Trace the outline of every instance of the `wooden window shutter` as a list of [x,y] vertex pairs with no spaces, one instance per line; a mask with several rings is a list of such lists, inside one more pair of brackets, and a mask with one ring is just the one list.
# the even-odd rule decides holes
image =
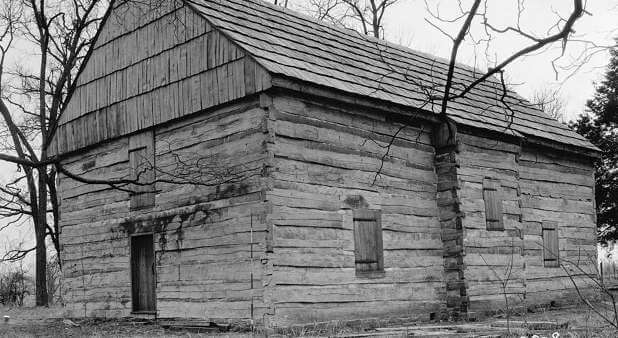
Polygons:
[[499,231],[504,230],[502,203],[502,198],[500,189],[501,187],[499,180],[485,178],[483,182],[483,196],[485,207],[486,222],[487,230],[492,230]]
[[553,221],[544,221],[542,225],[543,251],[544,267],[559,267],[559,242],[558,229],[557,222]]
[[355,255],[355,262],[356,270],[359,274],[383,271],[383,245],[382,238],[381,215],[380,211],[362,209],[354,210],[354,233]]
[[150,131],[129,137],[129,159],[131,170],[131,179],[137,182],[147,184],[135,184],[131,186],[132,193],[130,199],[130,206],[131,210],[136,210],[155,206],[155,171],[154,134]]

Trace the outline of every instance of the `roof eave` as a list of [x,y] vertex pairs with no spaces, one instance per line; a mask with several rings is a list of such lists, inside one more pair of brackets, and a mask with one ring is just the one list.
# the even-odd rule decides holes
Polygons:
[[[331,88],[318,85],[305,81],[283,75],[271,73],[272,79],[272,87],[289,90],[307,95],[319,97],[337,101],[348,104],[352,104],[364,106],[392,112],[404,115],[414,114],[415,118],[424,120],[431,123],[440,123],[439,117],[435,113],[397,104],[391,102],[358,95]],[[521,139],[523,143],[527,143],[557,150],[595,159],[599,158],[601,154],[600,150],[590,143],[589,147],[584,147],[557,142],[531,135],[523,135],[519,133],[514,134],[502,133],[507,136]],[[485,129],[493,132],[492,130],[476,126],[468,126],[474,129]],[[459,121],[458,124],[464,124]]]
[[588,147],[578,146],[574,145],[570,145],[562,143],[532,135],[526,135],[526,143],[535,145],[560,151],[575,154],[581,156],[590,158],[594,160],[601,157],[601,150],[595,146],[591,142]]
[[335,88],[327,87],[279,74],[273,74],[271,71],[271,85],[273,89],[282,89],[302,94],[308,96],[318,97],[347,104],[351,104],[379,110],[391,112],[402,115],[409,116],[414,115],[415,120],[423,120],[432,123],[439,123],[440,121],[437,115],[428,111],[387,101],[346,92]]

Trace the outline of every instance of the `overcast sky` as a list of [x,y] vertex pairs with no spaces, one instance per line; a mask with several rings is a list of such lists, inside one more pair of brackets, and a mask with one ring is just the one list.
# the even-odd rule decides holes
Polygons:
[[[601,79],[609,59],[608,52],[598,53],[587,62],[572,77],[566,78],[570,72],[566,71],[559,72],[560,77],[557,81],[550,61],[561,53],[561,49],[559,44],[549,50],[521,59],[508,68],[506,73],[511,82],[518,85],[514,88],[525,97],[530,97],[534,91],[549,88],[559,89],[567,104],[565,115],[567,119],[573,119],[584,110],[586,101],[594,94],[594,82]],[[417,50],[444,57],[449,56],[452,44],[449,39],[428,24],[424,19],[431,18],[424,9],[424,2],[420,0],[401,0],[387,15],[385,23],[386,38],[391,41],[403,44]],[[618,0],[589,0],[586,7],[591,15],[586,15],[577,22],[575,28],[577,39],[592,41],[600,45],[612,45],[618,34]],[[523,3],[525,9],[521,17],[521,27],[525,30],[543,36],[556,21],[557,17],[554,11],[565,17],[573,10],[573,0],[528,0]],[[499,27],[515,23],[518,2],[511,0],[490,0],[489,17],[490,22]],[[498,59],[524,46],[524,41],[511,35],[503,35],[492,44],[492,55],[498,54]],[[475,53],[469,42],[462,50],[459,61],[473,66],[476,60],[478,65],[484,68],[482,51]],[[446,17],[453,17],[451,7],[457,4],[455,0],[429,1],[430,6],[440,5],[441,13]],[[567,47],[567,57],[562,60],[561,65],[569,64],[569,57],[577,58],[582,50],[583,43],[575,43]],[[454,33],[458,27],[450,27],[449,33]]]
[[[585,103],[594,93],[594,82],[601,79],[608,60],[608,53],[604,52],[597,54],[581,67],[577,73],[565,79],[568,72],[559,72],[560,77],[557,81],[550,61],[561,53],[559,45],[555,47],[517,61],[507,69],[507,77],[519,93],[528,98],[536,90],[559,88],[567,104],[565,115],[566,119],[572,119],[585,110]],[[423,0],[401,0],[386,13],[385,24],[386,39],[420,51],[444,57],[450,55],[451,41],[426,22],[427,14]],[[592,0],[588,2],[587,9],[590,14],[580,19],[575,27],[578,38],[592,41],[600,45],[612,44],[614,37],[618,36],[618,0]],[[573,1],[565,0],[527,0],[521,18],[521,27],[528,32],[544,36],[546,32],[556,21],[556,12],[566,17],[572,9]],[[490,22],[499,27],[516,23],[517,1],[492,0],[488,11]],[[488,50],[491,57],[498,60],[529,43],[512,35],[503,35],[494,41]],[[476,65],[482,68],[488,66],[483,55],[485,48],[475,50],[469,42],[463,46],[458,60],[469,65]],[[8,243],[32,237],[30,226],[11,233],[3,232],[0,236],[0,253]],[[440,5],[441,14],[446,17],[452,17],[457,14],[453,9],[457,2],[453,0],[427,0],[431,6]],[[567,54],[561,64],[569,64],[569,57],[576,57],[582,50],[582,44],[571,44],[567,50]],[[16,167],[0,163],[0,170],[9,174]],[[13,55],[13,60],[23,59],[24,55],[35,52],[21,49],[19,55]],[[454,26],[444,28],[454,34],[458,27]],[[290,0],[293,6],[305,0]],[[478,25],[472,33],[478,33]]]

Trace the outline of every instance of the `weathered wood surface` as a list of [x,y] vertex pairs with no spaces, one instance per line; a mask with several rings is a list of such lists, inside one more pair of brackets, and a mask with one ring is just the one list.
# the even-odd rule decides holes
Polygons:
[[[569,266],[571,262],[578,264],[585,271],[593,273],[596,266],[596,229],[593,188],[593,171],[591,163],[576,157],[550,153],[537,149],[528,149],[524,147],[520,159],[520,183],[522,195],[522,217],[524,229],[524,240],[528,299],[539,303],[553,301],[562,302],[568,295],[578,300],[578,296],[573,293],[574,285],[560,264]],[[558,245],[558,263],[553,267],[545,266],[543,258],[547,251],[543,250],[544,246],[553,246]],[[558,239],[557,243],[544,243],[541,229],[555,226]],[[579,271],[573,271],[578,287],[584,289],[591,281]]]
[[[442,142],[436,155],[432,126],[418,121],[392,136],[400,127],[394,114],[356,107],[353,94],[346,98],[348,105],[311,102],[305,97],[255,95],[272,86],[269,72],[354,94],[415,107],[421,97],[400,73],[373,61],[378,56],[406,74],[413,68],[417,80],[441,83],[445,64],[393,46],[379,51],[364,38],[329,29],[271,6],[234,1],[204,2],[191,8],[176,0],[148,10],[138,4],[118,6],[105,24],[97,39],[94,52],[79,76],[77,89],[63,114],[50,153],[65,154],[98,143],[97,147],[63,161],[69,170],[87,177],[116,179],[131,178],[131,139],[145,129],[154,134],[154,161],[161,170],[155,178],[173,180],[178,164],[208,161],[228,170],[241,170],[252,173],[240,182],[227,182],[213,185],[157,183],[153,210],[131,210],[130,195],[106,185],[88,185],[60,176],[62,239],[67,298],[75,315],[126,316],[131,310],[128,234],[154,232],[158,316],[187,317],[219,321],[260,319],[274,325],[354,318],[397,316],[426,319],[433,313],[470,304],[471,311],[502,308],[505,291],[512,305],[547,302],[549,298],[572,294],[570,281],[562,269],[543,266],[543,224],[555,223],[556,241],[544,245],[559,248],[558,260],[582,261],[582,255],[595,255],[593,183],[590,162],[509,143],[460,133],[458,145]],[[353,208],[381,210],[384,273],[370,278],[356,275]],[[473,90],[470,97],[450,107],[454,121],[504,132],[503,112],[481,106],[496,101],[488,92],[497,84],[490,81]],[[528,134],[584,147],[591,146],[565,127],[528,107],[516,106],[512,135]],[[472,79],[471,70],[457,67],[457,78]],[[192,176],[191,180],[210,179],[214,176]],[[498,229],[487,231],[487,220]],[[297,84],[289,88],[300,91],[305,87]],[[282,76],[274,82],[286,87]],[[508,277],[506,292],[501,286]]]
[[[460,264],[465,267],[465,292],[472,311],[504,308],[502,283],[513,263],[506,292],[511,306],[520,304],[525,294],[528,304],[549,300],[538,296],[543,291],[557,297],[570,294],[569,280],[562,269],[544,267],[541,234],[541,220],[556,222],[561,259],[574,259],[583,254],[594,254],[594,217],[592,211],[592,189],[586,185],[584,165],[576,161],[571,168],[565,159],[542,158],[545,171],[554,166],[558,178],[564,171],[582,179],[565,176],[561,182],[547,181],[548,172],[536,178],[519,169],[535,156],[505,143],[497,145],[500,152],[485,149],[480,138],[463,134],[457,159],[459,179],[452,182],[438,181],[446,167],[433,168],[435,158],[429,128],[406,127],[392,145],[380,176],[374,178],[389,135],[397,127],[380,115],[313,103],[296,97],[280,96],[260,108],[257,102],[241,102],[206,115],[196,116],[154,129],[156,163],[163,168],[174,168],[177,158],[188,163],[200,158],[215,159],[226,168],[246,168],[257,173],[243,182],[200,187],[158,182],[155,210],[139,213],[129,209],[129,195],[104,185],[86,185],[61,176],[63,259],[66,265],[67,298],[77,315],[127,315],[131,306],[127,234],[156,230],[155,243],[157,270],[157,315],[218,320],[250,320],[252,303],[254,317],[266,318],[272,326],[319,320],[343,319],[360,315],[368,317],[426,317],[429,313],[443,311],[460,283],[445,278],[445,269]],[[365,278],[356,275],[352,207],[360,205],[381,211],[384,255],[384,276]],[[129,138],[122,138],[66,160],[65,167],[86,177],[127,178],[132,174],[129,164]],[[487,176],[500,183],[504,231],[487,231],[482,183]],[[450,230],[441,229],[439,218],[448,219],[458,212],[446,208],[454,199],[450,189],[457,185],[463,225],[462,263],[444,257],[446,251],[456,248]],[[187,214],[181,208],[200,204],[208,209]],[[150,216],[128,225],[127,219]]]
[[485,206],[485,217],[487,225],[487,230],[493,230],[500,231],[504,230],[503,203],[503,189],[499,180],[498,181],[486,178],[483,182],[483,198]]
[[[523,297],[544,302],[548,297],[535,297],[545,289],[555,295],[570,293],[566,276],[561,269],[543,267],[541,222],[556,222],[560,260],[594,252],[594,230],[591,170],[588,162],[522,149],[520,145],[463,134],[451,153],[435,154],[431,126],[416,122],[392,137],[399,127],[390,115],[349,105],[338,106],[290,95],[251,97],[223,106],[219,105],[265,88],[258,70],[236,46],[203,22],[192,31],[177,35],[177,42],[150,40],[153,45],[104,69],[85,70],[79,87],[109,97],[101,101],[81,101],[75,117],[66,117],[64,146],[72,144],[76,148],[153,126],[155,163],[163,170],[156,178],[171,179],[179,160],[185,164],[205,159],[227,169],[247,170],[253,173],[243,181],[213,185],[157,183],[154,210],[131,211],[128,194],[103,185],[88,185],[59,176],[62,203],[62,237],[68,296],[76,315],[126,315],[131,310],[128,234],[154,231],[157,269],[157,303],[159,316],[203,318],[219,321],[259,318],[276,325],[338,319],[394,316],[427,319],[432,312],[443,311],[448,304],[470,302],[471,311],[503,307],[503,278],[509,278],[507,291],[511,305],[520,304]],[[381,210],[384,274],[370,278],[356,275],[352,207]],[[131,178],[129,137],[121,137],[64,160],[64,166],[76,173],[98,178]],[[184,8],[171,10],[165,17],[152,17],[128,30],[102,33],[96,52],[115,54],[114,48],[132,41],[134,31],[156,32],[170,16],[178,15],[188,22],[203,20]],[[123,79],[139,79],[130,87],[107,95],[98,82],[123,83]],[[484,184],[488,177],[501,198],[487,207]],[[492,208],[504,231],[487,231],[487,210]],[[163,65],[172,65],[151,78],[139,77]],[[83,126],[106,126],[100,134]],[[217,110],[186,116],[219,104]]]
[[[299,97],[274,97],[270,112],[273,119],[274,141],[268,146],[274,157],[273,188],[266,194],[273,207],[271,217],[274,235],[273,273],[272,277],[274,312],[272,323],[278,325],[350,318],[404,316],[414,317],[429,316],[429,312],[438,312],[444,300],[444,291],[441,277],[443,260],[435,194],[436,177],[433,168],[433,151],[430,132],[413,127],[405,128],[394,141],[390,153],[385,159],[382,172],[373,184],[375,175],[385,151],[384,147],[397,127],[384,119],[381,115],[363,111],[347,111],[335,106],[313,104]],[[381,211],[384,255],[384,275],[376,278],[364,278],[356,275],[353,214],[350,208],[354,205]]]
[[[201,186],[160,182],[156,184],[155,208],[147,210],[130,210],[130,195],[106,185],[87,185],[60,175],[59,180],[61,199],[62,259],[65,264],[65,297],[74,316],[127,316],[131,311],[131,287],[129,253],[129,233],[154,232],[157,316],[162,317],[182,317],[221,321],[250,321],[253,303],[253,317],[261,320],[266,310],[262,291],[266,284],[264,268],[267,232],[265,213],[268,209],[265,199],[262,171],[267,158],[264,129],[266,112],[253,103],[240,103],[208,114],[154,129],[155,159],[158,169],[178,166],[178,159],[190,164],[199,158],[206,162],[215,158],[221,170],[247,169],[248,176],[241,181]],[[124,137],[77,156],[67,158],[64,164],[70,171],[88,178],[128,178],[132,175],[129,163],[129,137]],[[157,172],[157,179],[171,179],[162,172]]]
[[[458,159],[461,203],[466,216],[464,220],[466,277],[471,311],[482,311],[489,308],[494,310],[504,308],[502,284],[508,277],[509,292],[514,298],[509,301],[511,306],[523,304],[524,295],[527,305],[544,304],[550,301],[561,301],[573,295],[573,286],[567,275],[559,265],[552,267],[544,266],[542,226],[548,224],[556,224],[557,242],[545,243],[553,248],[558,245],[559,263],[566,263],[566,260],[579,261],[583,269],[590,270],[590,262],[596,260],[592,169],[589,162],[575,157],[558,154],[551,155],[544,150],[523,148],[503,142],[462,134]],[[483,180],[489,179],[499,182],[502,199],[501,207],[505,231],[485,231],[487,204],[483,195]],[[587,283],[580,273],[574,273],[576,280],[583,285]],[[551,297],[541,296],[543,290],[550,290]],[[594,256],[592,261],[588,255]]]
[[61,154],[134,132],[260,92],[269,86],[269,75],[236,45],[212,27],[207,21],[192,10],[179,2],[167,2],[160,6],[128,2],[115,9],[106,21],[98,38],[93,53],[80,74],[75,91],[61,117],[57,134],[50,148],[51,153]]
[[504,295],[503,282],[508,279],[507,293],[511,299],[511,305],[520,304],[525,294],[525,278],[523,252],[523,243],[521,231],[521,209],[519,203],[517,154],[520,150],[505,142],[494,140],[486,140],[467,134],[460,134],[461,151],[458,155],[461,188],[462,210],[467,216],[463,219],[464,243],[466,254],[464,258],[466,283],[470,302],[469,307],[471,312],[499,310],[504,306]]

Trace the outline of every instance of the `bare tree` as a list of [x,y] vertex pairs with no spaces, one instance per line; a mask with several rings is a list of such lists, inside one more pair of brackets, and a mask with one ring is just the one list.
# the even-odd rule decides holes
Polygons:
[[[513,7],[512,12],[513,24],[501,25],[503,18],[496,15],[494,2],[487,0],[456,1],[424,0],[424,9],[427,14],[426,22],[444,36],[451,44],[451,51],[447,61],[447,72],[432,70],[433,78],[429,81],[419,81],[412,76],[405,75],[409,82],[427,96],[423,107],[438,112],[441,119],[446,123],[450,105],[467,99],[472,91],[484,83],[496,88],[495,103],[486,110],[502,110],[511,121],[506,128],[510,128],[515,113],[505,73],[510,65],[526,56],[536,53],[543,53],[553,47],[560,48],[560,54],[552,60],[548,67],[552,67],[558,77],[559,72],[564,72],[566,77],[570,77],[593,56],[612,47],[599,44],[583,39],[582,35],[577,35],[574,28],[578,20],[583,16],[588,14],[583,0],[572,0],[570,12],[561,13],[548,6],[548,10],[553,17],[548,19],[545,34],[539,34],[531,27],[524,27],[525,17],[527,13],[525,0],[514,0],[503,5]],[[382,1],[339,0],[308,0],[308,5],[305,10],[318,19],[349,28],[354,28],[365,34],[384,37],[383,21],[385,12],[398,2],[396,0]],[[454,78],[460,57],[460,51],[463,45],[474,48],[475,56],[474,73],[472,79]],[[565,103],[554,93],[549,91],[538,96],[543,101],[533,100],[534,107],[547,110],[550,115],[559,119],[558,112],[563,110]],[[509,54],[500,57],[492,50],[502,40],[518,41],[520,48]],[[569,46],[577,49],[577,57],[567,56],[566,51]],[[482,71],[477,63],[483,59],[487,69]],[[518,104],[529,105],[527,101],[515,99]],[[392,69],[392,73],[402,70]],[[388,66],[385,56],[384,63]]]
[[24,268],[23,264],[19,264],[19,265],[0,272],[0,304],[10,306],[23,306],[25,297],[30,294],[31,284],[30,279],[27,275],[27,272]]
[[[216,186],[221,184],[239,182],[251,176],[258,175],[262,168],[224,168],[214,155],[195,158],[194,154],[185,154],[170,147],[168,154],[174,160],[162,167],[148,162],[130,177],[116,180],[104,180],[75,174],[61,165],[58,157],[50,156],[46,150],[56,132],[60,117],[73,92],[81,64],[91,52],[99,25],[111,12],[111,8],[133,1],[151,12],[169,4],[168,0],[75,0],[68,2],[53,0],[7,0],[0,5],[0,108],[2,127],[0,131],[0,160],[17,166],[16,177],[0,186],[0,216],[5,216],[8,222],[0,227],[0,231],[16,224],[31,222],[35,233],[35,245],[31,247],[18,247],[5,253],[0,261],[19,261],[31,252],[35,252],[36,305],[48,305],[47,251],[46,240],[49,239],[59,255],[59,203],[55,179],[59,173],[77,181],[89,184],[105,184],[115,189],[133,194],[142,193],[158,182],[199,186]],[[11,55],[14,59],[24,46],[38,51],[29,57],[33,60],[18,60],[17,66],[11,66],[6,62]],[[174,17],[172,24],[184,24]]]
[[[570,260],[561,258],[560,266],[565,272],[573,286],[579,298],[588,308],[605,322],[615,329],[618,329],[618,309],[617,300],[613,290],[610,288],[600,276],[596,259],[596,256],[592,257],[587,256],[583,258],[580,251],[576,260]],[[593,291],[595,296],[600,297],[600,299],[592,299],[590,292],[585,291]],[[578,282],[577,277],[580,277]]]
[[[36,254],[36,305],[46,305],[48,301],[46,270],[47,257],[46,238],[50,238],[55,248],[59,251],[58,230],[58,204],[55,181],[56,169],[46,149],[53,136],[60,113],[73,86],[78,68],[90,48],[104,9],[110,4],[106,1],[92,0],[77,0],[69,2],[38,0],[7,0],[1,6],[0,29],[3,33],[0,61],[0,111],[4,128],[1,160],[16,164],[18,173],[17,178],[0,188],[4,204],[2,209],[5,214],[19,220],[26,216],[33,224],[36,244],[30,248],[13,250],[7,253],[3,259],[13,260],[22,258],[33,250]],[[7,63],[8,57],[19,52],[18,44],[23,47],[37,51],[24,60],[18,60],[16,66],[10,67]]]
[[286,8],[288,7],[289,1],[287,0],[273,0],[275,5],[278,5],[283,7]]
[[306,0],[304,6],[299,6],[306,12],[318,19],[339,26],[357,30],[363,34],[373,36],[377,38],[384,38],[384,29],[385,15],[390,8],[401,0]]
[[61,293],[62,285],[62,271],[60,268],[60,259],[56,252],[56,254],[51,256],[48,260],[47,265],[47,271],[46,275],[47,279],[47,289],[49,296],[49,303],[53,304],[62,303],[62,291]]
[[[449,103],[466,97],[473,89],[482,83],[492,80],[493,76],[498,76],[503,87],[503,94],[500,100],[505,109],[510,110],[505,98],[508,93],[506,84],[504,80],[504,71],[510,64],[524,56],[528,55],[554,43],[560,42],[564,51],[574,30],[575,23],[586,13],[583,0],[574,0],[572,10],[566,18],[558,15],[554,24],[546,36],[536,36],[523,29],[519,23],[523,12],[521,8],[522,0],[518,0],[519,11],[517,17],[517,25],[501,27],[494,24],[489,14],[487,0],[474,0],[471,5],[465,8],[460,3],[458,16],[454,18],[443,18],[438,11],[433,11],[427,6],[431,19],[426,19],[426,21],[446,36],[452,43],[448,69],[443,91],[439,96],[440,104],[440,115],[446,122]],[[488,44],[496,39],[499,34],[512,33],[528,41],[523,47],[500,60],[494,60],[494,65],[469,82],[454,87],[454,74],[461,45],[467,39]],[[455,34],[450,33],[445,29],[440,27],[440,23],[453,23],[461,22],[459,28]],[[471,34],[474,25],[479,25],[485,36],[484,38],[476,38]]]
[[[37,305],[48,304],[46,284],[46,238],[50,238],[55,248],[59,251],[58,230],[59,205],[56,192],[55,178],[58,172],[81,182],[95,184],[107,184],[115,188],[129,190],[136,185],[151,185],[152,181],[140,182],[139,177],[113,181],[86,178],[75,175],[59,165],[56,158],[50,157],[46,150],[55,133],[59,117],[74,87],[79,66],[89,53],[96,31],[105,11],[113,0],[76,0],[69,2],[46,0],[6,0],[0,6],[0,111],[3,123],[0,159],[18,166],[18,176],[0,188],[0,202],[5,206],[2,212],[17,219],[25,217],[31,220],[35,233],[35,247],[10,252],[6,259],[17,259],[32,251],[36,252],[36,293]],[[467,7],[459,1],[459,15],[454,18],[445,18],[433,10],[428,22],[446,35],[453,42],[445,81],[437,81],[428,93],[428,102],[437,102],[442,120],[448,122],[448,108],[450,103],[464,98],[477,86],[497,76],[502,84],[503,93],[498,101],[508,110],[503,72],[513,61],[555,43],[562,43],[562,50],[566,49],[576,21],[586,13],[582,0],[573,0],[573,11],[566,17],[558,16],[554,25],[546,36],[534,36],[519,26],[498,27],[489,19],[487,0],[475,0]],[[516,34],[527,40],[529,44],[500,61],[468,83],[454,82],[454,75],[460,47],[464,40],[492,42],[496,35],[508,33]],[[337,6],[344,6],[345,20],[354,20],[364,34],[382,37],[384,14],[398,0],[364,1],[328,1],[321,15],[326,20]],[[187,161],[178,156],[177,169],[157,168],[166,173],[156,180],[186,184],[215,185],[230,180],[239,180],[252,173],[249,169],[234,173],[207,165],[202,161],[197,171],[187,170]],[[37,53],[33,56],[37,68],[22,66],[10,70],[6,62],[9,54],[18,52],[16,39],[36,47]],[[481,27],[486,37],[479,39],[471,35],[473,26]],[[459,25],[456,35],[449,33],[441,24]],[[287,7],[288,1],[276,2]]]
[[[510,257],[508,262],[505,266],[505,270],[503,274],[501,274],[490,264],[487,261],[483,255],[479,254],[485,265],[494,275],[496,279],[500,284],[503,298],[504,298],[505,306],[504,311],[507,323],[507,330],[508,334],[511,334],[510,322],[512,310],[509,303],[509,294],[508,290],[509,284],[513,276],[514,261],[516,250],[519,249],[515,244],[515,240],[511,237],[510,253]],[[518,252],[520,254],[522,252]]]
[[[456,127],[449,117],[450,107],[467,101],[476,89],[482,86],[493,88],[492,103],[485,103],[481,110],[499,112],[505,116],[505,131],[512,128],[516,112],[515,105],[530,106],[529,102],[512,94],[505,73],[513,63],[535,53],[543,53],[553,48],[558,48],[561,53],[548,64],[557,74],[563,70],[568,78],[595,54],[613,48],[587,41],[576,35],[574,27],[580,18],[589,14],[585,7],[586,2],[582,0],[572,0],[568,12],[561,13],[547,6],[553,18],[548,18],[545,34],[534,33],[534,29],[522,26],[527,12],[524,0],[515,0],[507,4],[515,6],[512,10],[513,24],[502,25],[503,18],[497,15],[489,0],[478,0],[447,2],[448,11],[441,10],[444,1],[436,0],[425,0],[426,22],[444,36],[451,43],[450,53],[446,61],[437,59],[431,64],[431,75],[427,78],[416,77],[414,72],[402,74],[413,88],[424,96],[423,100],[417,108],[437,113],[448,133],[447,143],[455,143]],[[460,66],[460,51],[464,46],[473,48],[475,61],[471,76],[462,77],[456,75]],[[498,53],[494,51],[501,41],[518,41],[517,48],[509,53]],[[401,73],[403,69],[397,69],[388,62],[388,45],[378,45],[384,64],[390,68],[390,73]],[[385,151],[382,161],[389,156],[391,146],[405,125],[395,132],[387,143],[379,142]],[[578,57],[574,59],[566,53],[569,47],[578,49]],[[478,65],[483,58],[487,69],[483,70]],[[376,178],[380,175],[382,166],[376,171]],[[321,13],[335,13],[332,9]],[[559,104],[555,104],[555,109],[560,109]]]
[[312,16],[319,20],[323,21],[342,27],[348,27],[348,22],[353,15],[351,8],[346,6],[341,6],[344,5],[343,0],[308,0],[306,8],[303,9]]
[[352,18],[360,23],[363,33],[367,35],[372,35],[377,38],[383,38],[384,34],[383,29],[384,15],[387,9],[397,3],[400,0],[384,0],[380,1],[372,0],[343,0],[344,4],[351,8],[353,12]]
[[551,117],[561,122],[564,122],[566,105],[566,102],[564,98],[560,96],[559,90],[545,89],[535,91],[532,95],[531,102],[539,109],[543,111]]
[[[448,133],[447,143],[455,142],[456,131],[455,124],[449,119],[449,108],[456,103],[465,101],[476,88],[486,85],[495,89],[494,102],[483,109],[488,110],[499,111],[504,114],[506,122],[505,130],[511,129],[515,114],[513,104],[529,105],[528,101],[512,96],[504,73],[512,63],[534,53],[541,53],[557,45],[560,50],[560,55],[552,60],[548,67],[552,67],[558,77],[558,72],[562,70],[568,71],[569,76],[594,54],[612,47],[599,45],[582,39],[575,35],[575,25],[582,16],[589,15],[585,7],[585,0],[572,0],[572,5],[567,15],[548,8],[554,15],[553,22],[548,19],[549,27],[545,33],[539,35],[522,26],[523,18],[525,14],[525,0],[512,1],[517,6],[513,13],[515,24],[502,26],[496,23],[501,18],[495,18],[495,12],[490,11],[489,0],[458,1],[455,5],[449,1],[450,17],[440,10],[440,0],[425,0],[425,8],[428,15],[425,21],[443,35],[451,44],[450,56],[446,59],[446,71],[434,71],[434,64],[431,71],[432,75],[430,80],[414,78],[413,74],[404,74],[412,86],[426,96],[421,108],[437,113]],[[476,51],[483,50],[487,67],[484,71],[479,69],[477,62],[481,58],[477,52],[472,77],[463,78],[454,76],[459,65],[460,51],[465,42]],[[519,48],[501,57],[492,51],[498,40],[520,41]],[[579,57],[574,60],[566,55],[567,47],[575,45],[580,48]],[[392,136],[390,143],[384,146],[386,158],[392,144],[400,130]],[[565,58],[570,65],[563,64]],[[396,72],[401,70],[391,69]]]

